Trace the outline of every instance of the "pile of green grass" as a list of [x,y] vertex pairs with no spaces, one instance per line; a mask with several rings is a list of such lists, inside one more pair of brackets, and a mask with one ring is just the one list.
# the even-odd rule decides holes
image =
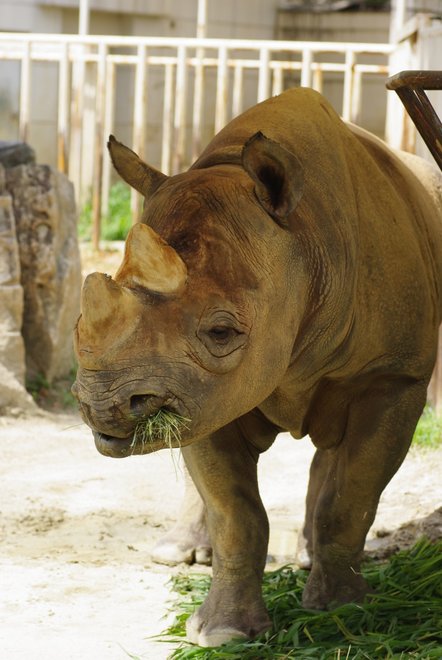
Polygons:
[[216,649],[207,649],[183,643],[186,619],[204,599],[210,584],[210,577],[198,575],[178,576],[173,579],[173,589],[185,600],[177,605],[180,611],[174,624],[165,634],[168,640],[174,639],[179,645],[169,658],[176,660],[253,660],[293,658],[367,660],[418,658],[422,659],[442,659],[442,541],[434,544],[422,539],[410,550],[398,553],[385,563],[370,562],[365,565],[363,572],[370,585],[376,590],[375,595],[368,596],[362,605],[348,604],[329,612],[315,612],[302,609],[301,599],[308,572],[287,567],[265,574],[263,586],[264,598],[274,626],[271,630],[253,641],[238,643],[232,642]]

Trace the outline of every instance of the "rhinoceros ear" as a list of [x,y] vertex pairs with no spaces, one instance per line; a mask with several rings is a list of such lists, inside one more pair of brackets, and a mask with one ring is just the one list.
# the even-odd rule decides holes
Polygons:
[[242,163],[244,168],[255,183],[255,194],[263,207],[282,227],[288,227],[287,219],[289,215],[297,205],[302,196],[304,179],[302,165],[296,156],[279,144],[264,136],[261,132],[257,132],[246,143],[242,152]]
[[169,178],[164,174],[152,167],[146,164],[136,153],[120,142],[111,134],[107,145],[113,165],[121,177],[130,185],[147,198],[163,183]]

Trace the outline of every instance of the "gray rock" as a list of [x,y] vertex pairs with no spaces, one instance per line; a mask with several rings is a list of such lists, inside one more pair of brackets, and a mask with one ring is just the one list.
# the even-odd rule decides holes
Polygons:
[[[21,332],[23,312],[23,291],[20,281],[20,266],[14,215],[13,214],[11,196],[1,194],[1,182],[0,184],[0,362],[22,386],[24,386],[25,376],[25,357],[24,344]],[[0,165],[0,182],[3,176],[4,172]]]
[[0,141],[0,163],[6,168],[10,168],[24,164],[35,164],[35,151],[27,144],[22,142],[4,141]]
[[21,332],[23,313],[23,291],[20,281],[20,266],[15,224],[11,197],[5,193],[5,174],[4,170],[0,164],[0,415],[13,414],[36,411],[36,406],[32,398],[25,390],[25,352],[23,338]]
[[6,415],[15,417],[29,414],[36,415],[39,410],[31,396],[22,385],[7,368],[0,361],[0,416]]
[[6,190],[12,196],[21,268],[21,282],[24,292],[24,307],[22,332],[25,344],[27,377],[31,380],[42,374],[49,383],[55,378],[66,376],[73,367],[72,331],[79,313],[81,278],[80,260],[77,237],[76,214],[73,186],[64,175],[47,166],[41,165],[20,166],[6,170]]

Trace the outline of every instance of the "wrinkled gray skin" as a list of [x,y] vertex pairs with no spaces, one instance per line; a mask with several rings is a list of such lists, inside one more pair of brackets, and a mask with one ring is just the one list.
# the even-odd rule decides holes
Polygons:
[[[168,178],[148,167],[114,141],[109,147],[118,172],[146,196],[143,220],[175,249],[187,266],[187,286],[178,296],[163,297],[132,287],[140,308],[121,333],[102,327],[104,349],[90,348],[86,326],[80,320],[75,339],[80,366],[75,389],[85,419],[93,430],[99,451],[110,456],[130,455],[134,424],[163,406],[192,419],[182,438],[184,459],[205,506],[190,492],[182,523],[183,551],[199,552],[204,561],[213,547],[213,582],[206,601],[188,622],[188,638],[204,646],[216,645],[236,637],[253,637],[270,626],[260,591],[268,540],[268,522],[257,488],[257,461],[282,429],[297,437],[309,434],[317,449],[311,468],[303,538],[312,566],[303,597],[304,607],[320,609],[363,598],[368,586],[358,571],[365,538],[374,518],[381,493],[404,459],[426,398],[426,389],[434,365],[441,312],[442,223],[435,200],[440,192],[439,178],[424,167],[418,178],[376,138],[344,125],[324,99],[308,89],[291,90],[249,110],[218,134],[189,172]],[[163,544],[163,559],[178,552],[176,530]],[[160,449],[162,444],[135,448],[135,454]],[[211,542],[206,538],[205,517]]]

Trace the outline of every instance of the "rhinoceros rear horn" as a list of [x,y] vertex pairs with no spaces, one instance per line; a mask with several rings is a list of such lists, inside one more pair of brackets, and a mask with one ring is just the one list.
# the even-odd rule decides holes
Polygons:
[[302,165],[296,156],[281,145],[258,132],[253,135],[246,143],[242,152],[242,163],[244,168],[255,183],[255,195],[262,206],[281,226],[288,227],[287,218],[297,205],[302,196],[304,178]]
[[121,177],[131,186],[147,198],[163,183],[169,178],[154,168],[146,164],[136,153],[120,142],[111,134],[108,143],[108,148],[113,165]]
[[137,223],[132,228],[127,236],[123,261],[115,276],[115,281],[122,286],[130,288],[142,287],[152,292],[167,295],[179,294],[183,289],[187,278],[187,267],[177,252],[164,241],[155,231],[145,224]]

